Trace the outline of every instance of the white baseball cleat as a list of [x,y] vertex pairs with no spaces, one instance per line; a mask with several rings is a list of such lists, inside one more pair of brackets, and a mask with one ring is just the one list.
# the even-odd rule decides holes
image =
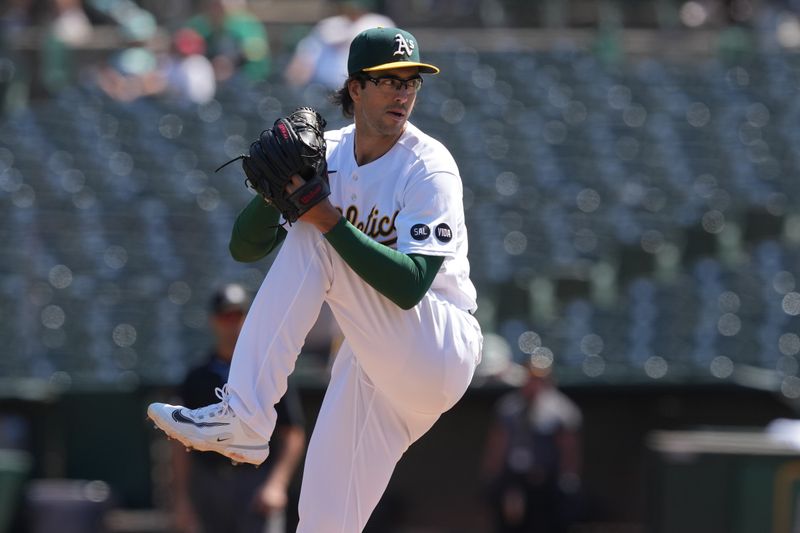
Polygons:
[[177,440],[187,447],[200,451],[213,451],[221,454],[238,463],[247,463],[258,465],[264,462],[269,452],[268,442],[262,437],[254,432],[237,417],[228,402],[229,396],[227,384],[221,389],[216,387],[215,394],[222,402],[192,410],[185,407],[161,403],[150,404],[147,411],[149,417],[167,436]]

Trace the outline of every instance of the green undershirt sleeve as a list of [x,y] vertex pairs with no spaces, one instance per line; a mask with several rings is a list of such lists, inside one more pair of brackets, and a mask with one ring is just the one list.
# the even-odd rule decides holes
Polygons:
[[397,305],[403,309],[410,309],[419,303],[430,287],[444,260],[444,257],[402,253],[376,242],[342,218],[333,229],[323,235],[347,264],[366,282]]
[[266,256],[282,242],[286,235],[286,231],[278,225],[280,215],[278,211],[271,206],[265,203],[261,197],[255,196],[238,215],[233,228],[229,246],[231,256],[236,260],[242,262],[254,262]]

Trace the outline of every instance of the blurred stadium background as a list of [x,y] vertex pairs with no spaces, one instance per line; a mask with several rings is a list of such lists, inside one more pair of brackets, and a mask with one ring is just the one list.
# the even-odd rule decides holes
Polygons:
[[[444,71],[421,92],[413,121],[451,148],[462,171],[473,274],[480,296],[479,318],[488,337],[483,362],[470,393],[404,458],[375,517],[374,531],[466,533],[489,531],[476,477],[492,404],[509,386],[508,365],[529,360],[553,368],[561,387],[583,410],[585,513],[575,532],[797,532],[798,457],[793,438],[775,439],[764,430],[775,419],[796,417],[800,392],[800,178],[800,3],[789,0],[686,1],[680,0],[385,0],[376,6],[419,37],[425,56]],[[41,518],[56,507],[84,526],[69,531],[165,531],[166,445],[143,419],[147,402],[166,397],[187,368],[206,354],[206,300],[218,283],[235,279],[257,289],[269,263],[235,264],[226,253],[231,222],[249,195],[235,171],[213,174],[217,165],[236,155],[273,119],[299,105],[317,106],[333,127],[344,123],[321,87],[292,88],[281,77],[294,46],[331,7],[321,0],[252,0],[249,5],[269,32],[272,65],[268,78],[255,84],[236,75],[218,86],[213,101],[195,105],[163,96],[124,102],[110,98],[93,83],[92,69],[131,44],[132,20],[146,12],[160,33],[174,30],[198,9],[197,2],[83,0],[94,30],[89,41],[52,50],[47,36],[51,2],[4,2],[5,23],[18,4],[32,11],[25,25],[4,24],[0,54],[0,345],[0,531],[68,531]],[[311,422],[325,387],[325,357],[303,354],[296,375]]]

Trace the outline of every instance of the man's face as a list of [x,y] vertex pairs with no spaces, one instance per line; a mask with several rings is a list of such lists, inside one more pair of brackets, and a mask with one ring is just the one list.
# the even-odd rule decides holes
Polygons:
[[350,89],[354,104],[354,112],[358,126],[380,136],[398,137],[402,132],[415,104],[417,89],[415,89],[419,75],[417,67],[408,67],[368,73],[371,79],[367,80],[363,88],[357,81],[351,82]]
[[233,309],[216,313],[211,316],[211,325],[218,342],[222,344],[235,344],[244,321],[245,315],[244,310]]

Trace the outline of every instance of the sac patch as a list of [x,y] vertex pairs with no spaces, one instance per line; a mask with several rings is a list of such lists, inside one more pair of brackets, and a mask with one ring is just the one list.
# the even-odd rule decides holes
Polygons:
[[418,241],[422,241],[426,239],[431,235],[431,231],[428,225],[422,224],[416,224],[410,228],[410,234],[413,239]]
[[438,224],[435,229],[435,238],[441,242],[446,243],[450,242],[453,236],[452,231],[448,225],[444,223]]

